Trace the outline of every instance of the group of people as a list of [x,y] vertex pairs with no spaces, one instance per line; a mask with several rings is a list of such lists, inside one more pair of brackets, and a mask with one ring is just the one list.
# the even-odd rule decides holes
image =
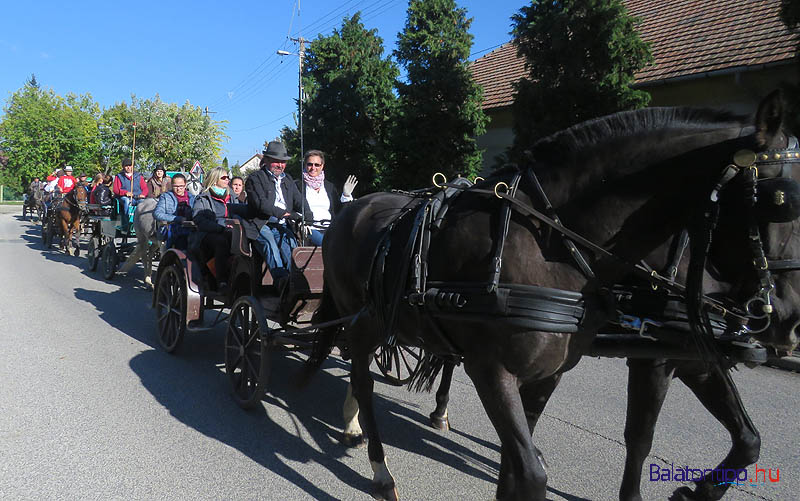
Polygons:
[[[205,175],[203,192],[196,197],[188,192],[186,176],[179,173],[169,177],[162,166],[155,167],[149,180],[135,170],[131,159],[122,160],[122,171],[114,176],[97,173],[89,185],[86,174],[72,177],[72,167],[68,166],[55,172],[43,183],[35,177],[28,189],[65,194],[79,186],[87,190],[90,204],[111,205],[112,197],[118,199],[121,218],[125,225],[132,206],[148,197],[158,199],[153,214],[156,220],[164,223],[162,236],[169,244],[178,248],[199,250],[206,256],[213,257],[219,289],[226,290],[229,265],[231,234],[225,223],[226,218],[240,218],[246,234],[263,257],[275,281],[279,282],[290,273],[292,249],[298,245],[294,227],[302,228],[302,235],[311,245],[320,246],[328,226],[343,205],[353,200],[353,191],[358,182],[355,176],[349,175],[341,191],[325,177],[325,154],[318,150],[310,150],[304,155],[302,179],[294,180],[285,171],[289,156],[283,143],[273,140],[264,150],[259,169],[248,176],[246,181],[221,167],[213,169]],[[188,219],[193,221],[197,231],[189,230],[180,224]]]
[[292,249],[298,245],[293,225],[300,222],[302,230],[312,245],[321,245],[325,230],[343,204],[353,200],[353,190],[359,181],[353,176],[349,176],[341,193],[324,176],[324,153],[318,150],[310,150],[305,154],[303,164],[303,179],[296,182],[285,171],[289,156],[282,142],[272,141],[263,153],[259,169],[248,176],[244,186],[246,210],[239,210],[235,206],[242,203],[242,197],[236,193],[241,187],[228,188],[230,183],[241,183],[241,178],[230,178],[226,170],[221,168],[212,170],[205,179],[206,190],[196,198],[191,214],[198,230],[189,238],[189,246],[202,249],[208,256],[213,256],[220,290],[225,291],[229,274],[228,262],[231,235],[224,220],[234,216],[240,217],[247,237],[252,240],[264,259],[274,280],[279,283],[288,276],[292,265],[291,258]]

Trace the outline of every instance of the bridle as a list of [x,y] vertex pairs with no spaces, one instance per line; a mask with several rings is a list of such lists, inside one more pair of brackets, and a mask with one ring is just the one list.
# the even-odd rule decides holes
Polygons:
[[[764,324],[759,329],[747,328],[749,333],[761,333],[769,327],[773,310],[773,296],[775,287],[772,274],[800,270],[800,259],[768,259],[765,252],[760,227],[763,223],[795,221],[800,215],[791,211],[793,206],[780,221],[772,221],[760,215],[758,207],[771,206],[780,208],[791,202],[786,200],[786,191],[777,188],[770,196],[761,187],[775,179],[783,179],[794,185],[798,183],[791,178],[792,165],[800,164],[800,151],[797,138],[789,135],[786,148],[755,153],[750,150],[740,150],[734,155],[733,162],[725,168],[720,181],[712,192],[711,199],[712,205],[718,202],[718,194],[727,182],[741,172],[744,182],[744,204],[747,208],[748,240],[752,256],[752,264],[758,278],[758,291],[743,304],[746,315],[752,320],[763,320]],[[773,177],[759,178],[759,169],[764,170],[779,166],[778,174]],[[784,249],[791,234],[782,245]]]

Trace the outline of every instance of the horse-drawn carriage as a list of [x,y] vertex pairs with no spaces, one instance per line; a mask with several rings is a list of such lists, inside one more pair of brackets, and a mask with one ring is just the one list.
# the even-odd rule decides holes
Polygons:
[[136,232],[133,222],[135,210],[138,205],[130,204],[127,214],[121,214],[119,199],[113,199],[113,206],[91,206],[86,221],[86,233],[89,238],[87,249],[87,268],[91,271],[95,271],[100,264],[103,277],[108,280],[113,279],[117,272],[121,263],[135,248],[137,243]]
[[[293,249],[291,273],[277,284],[261,256],[247,240],[240,219],[227,219],[226,225],[232,233],[230,277],[217,277],[215,265],[198,251],[192,252],[169,248],[161,258],[154,286],[153,304],[156,313],[159,343],[167,353],[177,351],[186,334],[211,330],[227,319],[228,323],[225,338],[225,369],[231,381],[235,401],[244,408],[251,407],[260,401],[269,377],[270,351],[289,348],[297,350],[309,349],[314,341],[315,331],[319,326],[311,326],[312,315],[318,307],[322,291],[322,248],[301,246]],[[220,292],[217,285],[224,280],[231,284],[229,290]],[[203,324],[209,312],[217,312],[211,323]],[[184,227],[194,228],[193,222],[183,222]],[[345,323],[350,319],[340,319],[335,323]],[[226,317],[224,310],[230,310]]]
[[[213,327],[228,308],[224,363],[240,406],[256,405],[268,380],[271,350],[312,348],[311,365],[318,366],[336,342],[346,343],[351,363],[351,389],[347,397],[345,438],[362,435],[356,416],[365,424],[375,497],[391,500],[399,498],[378,433],[369,366],[381,344],[418,346],[427,352],[420,366],[406,365],[424,386],[438,373],[430,355],[462,360],[502,443],[497,497],[504,499],[546,499],[545,463],[531,436],[534,428],[561,376],[587,354],[628,357],[631,372],[625,437],[628,448],[620,498],[638,500],[642,466],[652,444],[654,424],[672,377],[680,378],[730,431],[733,446],[717,469],[743,469],[758,457],[760,442],[728,371],[736,362],[763,362],[766,351],[749,342],[754,338],[778,352],[796,347],[800,307],[793,299],[800,288],[800,242],[796,229],[800,216],[800,187],[791,168],[800,162],[798,143],[782,131],[779,99],[772,95],[760,105],[754,124],[748,117],[689,109],[643,110],[604,117],[546,138],[535,145],[530,165],[499,170],[474,187],[439,182],[457,196],[398,193],[368,194],[343,210],[325,235],[324,285],[318,249],[295,248],[295,273],[279,289],[233,219],[231,288],[225,295],[216,290],[216,277],[204,258],[169,249],[160,263],[154,296],[160,344],[169,352],[179,347],[185,333]],[[677,488],[674,499],[719,499],[729,486],[705,473],[692,490],[685,486]],[[400,352],[379,356],[385,366],[400,367]],[[220,310],[211,326],[201,325],[205,310]],[[688,257],[684,258],[683,230],[689,233]],[[310,324],[314,302],[321,304]]]
[[48,204],[42,204],[43,209],[41,220],[42,242],[46,248],[50,248],[57,236],[60,240],[60,247],[68,254],[72,248],[74,257],[80,254],[80,224],[86,217],[88,213],[88,191],[79,186],[63,195],[54,194]]

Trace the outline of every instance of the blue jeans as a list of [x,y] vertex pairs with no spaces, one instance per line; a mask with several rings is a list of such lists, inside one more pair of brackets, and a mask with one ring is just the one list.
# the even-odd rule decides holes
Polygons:
[[259,249],[267,264],[273,277],[276,278],[287,275],[291,265],[291,253],[293,248],[297,246],[297,242],[291,231],[284,225],[276,224],[266,224],[259,230],[259,236],[256,240],[259,245]]
[[315,246],[321,247],[324,236],[324,232],[317,229],[312,229],[309,238],[310,243]]

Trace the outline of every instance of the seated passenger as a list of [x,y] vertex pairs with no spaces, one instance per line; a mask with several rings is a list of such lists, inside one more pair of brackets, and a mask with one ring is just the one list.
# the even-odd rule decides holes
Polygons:
[[71,175],[73,170],[71,166],[67,165],[64,170],[64,175],[59,177],[56,186],[56,191],[62,194],[66,194],[68,193],[77,186],[78,182],[76,178]]
[[159,198],[164,193],[168,193],[170,189],[171,180],[166,174],[165,168],[159,165],[154,168],[151,178],[147,181],[148,191],[148,197],[155,198]]
[[260,169],[250,174],[246,182],[247,200],[251,213],[255,215],[252,221],[257,234],[253,235],[254,231],[248,231],[248,237],[256,241],[258,250],[264,258],[274,280],[287,276],[291,263],[291,252],[297,243],[292,231],[286,224],[290,221],[299,222],[304,217],[300,214],[304,212],[306,221],[310,223],[313,219],[313,214],[289,175],[285,174],[286,161],[290,158],[283,143],[272,140],[264,152]]
[[143,176],[139,173],[134,171],[134,167],[131,159],[127,158],[122,160],[122,171],[114,177],[113,184],[113,192],[120,204],[120,217],[124,228],[129,222],[129,213],[130,207],[136,205],[136,201],[146,198],[148,193],[148,188]]
[[171,191],[164,193],[159,197],[154,213],[154,219],[166,223],[162,235],[162,239],[168,247],[174,247],[180,249],[186,249],[188,245],[187,239],[190,231],[180,226],[183,221],[192,219],[192,211],[196,197],[186,191],[186,180],[184,174],[175,174],[171,183]]
[[231,190],[233,194],[231,203],[236,204],[247,204],[247,194],[244,190],[244,181],[242,177],[238,176],[234,176],[231,180]]
[[46,206],[49,208],[54,198],[56,198],[58,194],[57,187],[58,182],[65,174],[64,170],[60,169],[55,172],[54,179],[49,180],[44,187],[45,194],[43,200]]
[[219,167],[211,170],[205,181],[205,190],[196,197],[192,212],[192,219],[198,229],[188,237],[189,249],[199,250],[205,259],[213,258],[213,265],[209,264],[209,268],[216,277],[219,293],[227,293],[230,270],[228,261],[230,256],[231,234],[225,224],[225,219],[229,217],[227,204],[231,201],[228,190],[229,177],[226,169]]
[[333,183],[325,179],[324,167],[325,161],[324,153],[319,150],[309,150],[305,155],[302,181],[297,181],[298,190],[305,194],[305,198],[313,214],[314,223],[311,229],[309,239],[312,245],[321,247],[324,233],[338,211],[342,208],[342,204],[353,201],[352,192],[358,182],[356,176],[350,175],[344,184],[341,196]]
[[110,177],[99,172],[95,178],[96,183],[90,194],[90,203],[105,206],[110,206],[112,202],[110,185],[112,181],[111,175]]

